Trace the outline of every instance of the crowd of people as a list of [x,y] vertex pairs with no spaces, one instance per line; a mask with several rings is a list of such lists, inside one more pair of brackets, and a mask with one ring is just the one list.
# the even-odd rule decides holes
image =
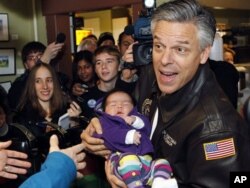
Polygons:
[[[39,42],[29,42],[22,48],[22,58],[25,72],[13,82],[8,94],[1,89],[0,115],[0,186],[9,187],[74,187],[74,181],[92,173],[109,187],[135,187],[142,188],[147,186],[172,188],[177,187],[230,187],[230,172],[239,171],[250,171],[250,127],[237,111],[238,83],[239,79],[232,65],[225,65],[209,58],[216,31],[215,17],[195,0],[174,0],[163,4],[156,8],[152,16],[151,27],[153,40],[152,63],[141,66],[124,66],[124,64],[134,64],[133,45],[138,43],[131,35],[123,32],[119,35],[117,46],[112,33],[104,32],[98,38],[92,34],[82,39],[72,60],[72,81],[64,74],[56,71],[52,61],[63,49],[64,44],[54,42],[46,46]],[[62,128],[60,122],[63,117],[68,119],[68,128]]]

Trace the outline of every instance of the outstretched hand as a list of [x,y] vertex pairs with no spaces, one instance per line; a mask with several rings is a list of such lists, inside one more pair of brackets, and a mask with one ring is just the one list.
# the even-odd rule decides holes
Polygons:
[[11,144],[13,142],[9,141],[5,141],[7,142],[0,142],[0,176],[9,179],[16,179],[18,176],[18,174],[25,174],[27,173],[27,169],[31,167],[31,163],[27,161],[24,160],[28,158],[27,154],[21,152],[5,149],[8,148]]
[[[65,149],[61,149],[59,148],[59,144],[58,137],[56,135],[52,135],[50,139],[50,147],[49,151],[50,153],[56,151],[62,152],[63,153],[69,157],[73,160],[76,166],[77,170],[78,170],[84,169],[86,165],[86,162],[83,161],[85,157],[85,153],[81,151],[84,149],[84,145],[82,143],[80,144],[75,145],[71,147],[69,147]],[[82,175],[79,171],[77,172],[77,176],[78,178],[83,177],[83,173]]]

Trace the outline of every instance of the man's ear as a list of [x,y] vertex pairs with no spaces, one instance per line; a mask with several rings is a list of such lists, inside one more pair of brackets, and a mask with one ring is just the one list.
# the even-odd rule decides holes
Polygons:
[[208,61],[207,60],[209,57],[211,49],[211,46],[209,46],[205,48],[202,52],[200,56],[201,58],[200,64],[204,64]]

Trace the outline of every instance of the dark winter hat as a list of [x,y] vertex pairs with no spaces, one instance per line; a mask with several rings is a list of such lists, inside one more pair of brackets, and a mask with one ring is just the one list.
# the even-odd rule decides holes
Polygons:
[[111,40],[115,45],[115,41],[112,33],[108,32],[103,32],[105,33],[101,33],[97,42],[97,43],[98,48],[105,40]]

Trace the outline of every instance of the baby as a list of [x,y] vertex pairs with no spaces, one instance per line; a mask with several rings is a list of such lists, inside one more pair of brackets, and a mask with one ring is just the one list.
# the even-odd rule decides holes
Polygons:
[[[151,186],[154,188],[169,187],[168,185],[175,185],[173,187],[177,187],[175,179],[170,179],[172,176],[172,169],[167,160],[163,159],[152,160],[153,151],[153,147],[149,138],[151,129],[150,121],[144,116],[138,112],[135,106],[135,101],[132,96],[125,92],[120,90],[111,90],[96,108],[97,113],[102,126],[103,132],[101,135],[96,134],[95,136],[103,139],[106,147],[112,151],[110,158],[112,162],[113,170],[114,174],[125,182],[128,188],[141,188],[147,186]],[[102,108],[97,108],[101,105]]]

